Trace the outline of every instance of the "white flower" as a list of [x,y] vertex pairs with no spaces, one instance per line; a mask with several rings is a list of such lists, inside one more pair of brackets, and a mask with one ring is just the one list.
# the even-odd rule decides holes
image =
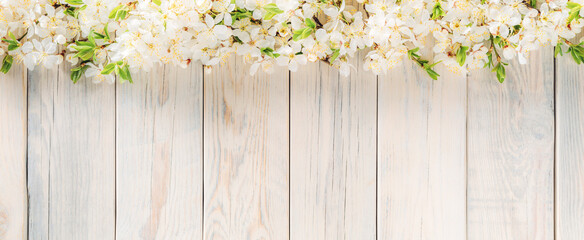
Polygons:
[[63,45],[66,43],[66,38],[62,35],[57,35],[56,37],[55,35],[54,42],[58,44]]
[[278,65],[283,66],[288,66],[289,70],[294,72],[298,70],[298,64],[303,65],[307,64],[307,60],[306,56],[302,55],[296,55],[294,50],[289,46],[285,46],[276,51],[281,55],[276,58],[277,62]]
[[32,42],[27,42],[22,46],[21,50],[24,56],[23,61],[29,70],[34,70],[35,66],[42,62],[44,67],[50,69],[54,68],[61,63],[63,59],[61,55],[56,55],[57,48],[57,44],[53,42],[51,38],[46,38],[41,42],[35,39],[32,40]]
[[74,56],[76,55],[74,54],[67,54],[65,57],[66,61],[72,64],[72,65],[76,65],[79,61],[79,58]]
[[200,13],[204,14],[208,12],[211,9],[212,5],[212,1],[210,0],[194,0],[195,4],[195,8],[194,9]]
[[103,69],[103,65],[101,65],[97,66],[91,63],[88,64],[89,68],[86,70],[85,75],[88,78],[92,78],[93,83],[99,83],[103,82],[111,84],[115,83],[115,76],[111,74],[105,75],[102,74]]
[[38,63],[39,62],[40,54],[37,52],[33,52],[34,48],[32,42],[27,42],[23,44],[23,46],[19,49],[22,53],[23,57],[23,62],[28,69],[32,71]]
[[218,25],[213,28],[213,32],[217,38],[218,39],[223,41],[226,40],[231,37],[232,33],[232,30],[228,27],[224,25]]
[[512,47],[505,47],[503,50],[503,56],[508,60],[510,60],[514,58],[516,54],[515,48],[514,50]]

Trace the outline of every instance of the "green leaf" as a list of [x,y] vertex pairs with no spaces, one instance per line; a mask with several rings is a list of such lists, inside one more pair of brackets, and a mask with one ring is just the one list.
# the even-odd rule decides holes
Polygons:
[[313,20],[309,18],[305,18],[305,23],[308,27],[313,29],[316,28],[316,24]]
[[567,2],[567,7],[568,9],[572,9],[576,8],[581,7],[581,5],[575,2]]
[[412,59],[418,58],[421,56],[416,53],[419,51],[419,47],[417,47],[415,48],[410,50],[409,49],[407,53],[409,58]]
[[20,43],[17,41],[16,40],[2,39],[2,41],[3,41],[7,43],[8,43],[8,51],[12,51],[18,49],[20,47]]
[[108,17],[117,21],[126,19],[126,15],[127,15],[129,10],[128,10],[127,6],[123,5],[119,5],[121,6],[118,6],[111,11]]
[[571,55],[576,63],[579,64],[583,63],[582,62],[580,57],[579,57],[577,52],[575,51],[573,47],[570,47],[568,51],[569,53],[570,51]]
[[133,83],[133,82],[129,68],[129,67],[126,63],[124,66],[120,68],[118,72],[120,77],[124,80],[127,81],[131,82],[129,83]]
[[96,45],[95,42],[95,37],[94,30],[91,30],[88,36],[88,40],[91,44],[95,46]]
[[97,46],[95,44],[88,41],[76,41],[76,43],[74,43],[78,46],[76,47],[90,47],[92,48]]
[[531,0],[530,3],[531,7],[535,8],[537,3],[537,0]]
[[92,32],[91,34],[94,36],[91,36],[95,39],[105,39],[106,36],[103,34],[93,31]]
[[465,62],[466,58],[466,52],[469,48],[470,47],[462,46],[458,49],[456,56],[456,59],[460,66],[463,66]]
[[76,45],[78,46],[73,46],[72,48],[78,51],[91,50],[95,48],[96,47],[90,46],[85,46],[81,45],[83,46]]
[[278,14],[270,13],[266,13],[264,16],[264,20],[268,21],[272,19],[273,17],[277,15]]
[[580,62],[584,63],[584,49],[583,49],[580,47],[575,47],[577,56],[579,57],[580,61]]
[[252,17],[252,12],[240,10],[237,11],[232,14],[231,14],[233,22],[234,21],[239,20]]
[[109,19],[113,19],[117,16],[118,12],[123,6],[124,5],[119,5],[121,6],[118,6],[111,11],[108,17]]
[[300,39],[304,39],[308,37],[313,33],[313,29],[307,28],[307,30],[306,28],[300,37]]
[[427,68],[426,71],[431,78],[435,80],[437,80],[437,79],[440,75],[432,69],[431,68]]
[[275,51],[271,48],[263,48],[262,47],[261,52],[268,56],[273,57],[271,58],[276,58],[280,56],[280,54],[276,53],[273,52]]
[[570,23],[572,20],[581,18],[580,17],[579,15],[580,9],[583,7],[579,4],[574,2],[568,2],[567,4],[567,8],[570,9],[569,14],[567,21],[567,23]]
[[434,6],[432,12],[432,17],[430,17],[434,20],[439,19],[444,16],[445,13],[441,6],[439,0]]
[[8,49],[8,51],[12,51],[18,49],[19,47],[19,45],[15,44],[9,44]]
[[84,4],[83,1],[84,0],[66,0],[66,2],[70,5],[82,5]]
[[20,43],[19,42],[16,38],[12,32],[8,32],[8,37],[11,39],[6,38],[2,39],[2,41],[8,43],[8,51],[12,51],[17,49],[20,47]]
[[579,17],[579,7],[578,10],[570,10],[569,16],[566,21],[569,23],[573,20],[576,19],[576,21]]
[[304,27],[303,29],[299,29],[294,31],[293,34],[293,39],[294,41],[298,41],[300,37],[300,36],[304,30]]
[[63,12],[67,15],[71,16],[75,18],[77,18],[76,9],[78,8],[73,7],[69,7]]
[[563,53],[561,49],[562,43],[558,43],[554,50],[554,57],[557,57],[559,53],[560,56],[563,56]]
[[7,74],[10,69],[11,69],[13,62],[13,57],[10,55],[6,55],[3,60],[2,65],[0,69],[0,72]]
[[443,61],[439,61],[432,64],[426,66],[428,67],[425,68],[432,68],[441,62]]
[[313,29],[309,27],[307,27],[305,28],[299,29],[294,31],[293,34],[293,40],[296,41],[301,40],[307,38],[311,34]]
[[500,63],[498,63],[494,69],[492,70],[496,72],[496,74],[497,78],[500,83],[503,83],[505,79],[506,75],[505,71],[504,64]]
[[89,67],[90,66],[85,65],[83,66],[82,66],[75,68],[71,70],[71,74],[70,77],[73,82],[73,83],[77,83],[79,80],[83,75]]
[[78,52],[75,56],[80,58],[84,61],[86,61],[92,59],[95,51],[93,50],[95,49],[86,49],[88,50],[83,50]]
[[272,3],[264,5],[263,9],[269,12],[273,12],[282,13],[285,11],[280,10],[275,3]]
[[12,32],[8,32],[9,37],[13,40],[16,41],[17,41],[16,37],[15,36]]
[[18,41],[9,39],[4,38],[6,39],[2,39],[2,41],[10,44],[18,44]]
[[584,63],[584,47],[581,47],[580,45],[577,45],[570,47],[569,51],[571,54],[576,63],[579,64]]
[[492,60],[492,51],[491,53],[490,51],[486,53],[488,60],[487,64],[486,62],[485,65],[482,67],[485,68],[489,67],[489,68],[493,66],[492,63],[493,65]]
[[275,16],[284,12],[285,11],[280,10],[275,3],[271,3],[264,6],[263,9],[266,10],[266,14],[264,16],[264,20],[270,20]]
[[234,41],[238,43],[243,44],[243,40],[242,42],[237,36],[233,36]]
[[93,58],[94,53],[96,48],[95,41],[93,38],[93,34],[90,33],[88,37],[89,41],[78,41],[76,42],[76,46],[71,47],[79,52],[75,55],[75,56],[80,58],[85,61],[89,60],[89,59]]
[[158,6],[162,5],[161,4],[161,0],[152,0],[152,2]]
[[83,6],[78,8],[76,7],[67,7],[65,11],[64,12],[65,14],[73,17],[77,19],[80,12],[87,8],[87,5],[83,5]]
[[108,28],[108,24],[110,23],[107,23],[104,27],[105,40],[108,41],[111,39],[109,33]]
[[128,11],[128,10],[123,9],[118,11],[116,16],[115,19],[116,21],[120,20],[124,20],[126,18]]
[[497,45],[499,45],[501,41],[501,38],[499,36],[495,36],[493,39],[493,43]]
[[329,60],[330,63],[333,63],[338,57],[340,53],[340,49],[332,49],[333,51],[333,53]]
[[107,65],[106,65],[102,71],[101,74],[104,75],[108,75],[112,73],[115,69],[117,65],[115,64],[117,63],[111,63]]

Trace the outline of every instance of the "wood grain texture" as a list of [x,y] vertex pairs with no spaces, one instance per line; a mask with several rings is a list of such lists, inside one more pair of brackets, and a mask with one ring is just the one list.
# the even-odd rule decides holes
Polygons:
[[554,239],[553,177],[554,158],[554,75],[552,51],[549,47],[532,53],[528,60],[529,64],[520,66],[515,60],[507,68],[507,80],[502,84],[498,83],[495,76],[487,71],[473,71],[469,78],[468,139],[468,239]]
[[378,142],[378,239],[466,239],[465,192],[465,126],[466,104],[466,76],[447,73],[435,82],[409,60],[387,74],[379,77]]
[[7,75],[0,73],[0,239],[27,239],[27,199],[26,170],[26,147],[27,125],[27,74],[24,67],[15,65]]
[[150,72],[135,74],[133,84],[118,84],[116,103],[116,187],[117,218],[116,239],[166,239],[181,240],[202,239],[202,128],[202,66],[198,64],[185,69],[168,65],[156,67]]
[[[376,116],[377,98],[376,91],[377,79],[375,75],[362,71],[354,72],[348,77],[340,77],[338,70],[321,61],[302,66],[299,71],[291,74],[291,120],[290,127],[291,141],[290,152],[291,178],[290,209],[291,219],[290,239],[375,239],[376,194]],[[362,69],[362,65],[356,64],[357,69]]]
[[584,78],[584,71],[581,66],[577,65],[569,55],[562,57],[558,57],[556,61],[556,138],[556,173],[556,197],[555,201],[556,213],[556,239],[561,240],[584,239],[584,125],[584,85],[581,80]]
[[97,85],[84,78],[76,86],[70,80],[68,67],[62,66],[56,73],[44,72],[34,72],[32,76],[46,76],[41,79],[30,79],[29,99],[30,132],[28,140],[31,144],[29,148],[29,168],[32,172],[30,178],[31,185],[34,189],[31,193],[31,218],[31,239],[96,239],[103,240],[114,239],[115,217],[115,162],[115,85]]
[[430,80],[428,119],[428,173],[428,196],[427,211],[424,215],[427,220],[423,224],[427,232],[423,233],[424,239],[466,239],[466,185],[467,177],[466,172],[467,168],[466,149],[467,83],[466,73],[453,73],[446,69],[439,66],[438,70],[442,76],[437,81]]
[[27,163],[28,172],[29,208],[28,235],[31,240],[49,240],[49,187],[50,183],[49,174],[50,170],[49,159],[51,144],[51,132],[53,115],[53,111],[52,102],[54,85],[57,81],[59,70],[57,69],[50,70],[39,68],[28,72],[28,133],[28,165]]
[[289,223],[289,188],[289,134],[289,92],[288,71],[278,68],[270,75],[259,73],[251,77],[248,72],[249,66],[242,64],[243,60],[229,57],[226,65],[214,68],[211,74],[205,75],[204,94],[204,239],[288,239]]

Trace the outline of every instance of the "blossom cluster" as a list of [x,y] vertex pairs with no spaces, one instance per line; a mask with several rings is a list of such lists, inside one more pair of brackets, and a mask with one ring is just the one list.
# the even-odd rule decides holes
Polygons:
[[[338,68],[341,74],[346,75],[354,68],[349,62],[360,51],[366,51],[364,68],[378,74],[383,74],[406,58],[413,60],[435,80],[440,75],[433,69],[438,63],[455,72],[465,72],[469,69],[491,68],[500,82],[504,81],[507,62],[516,58],[521,63],[525,63],[529,52],[546,45],[556,46],[556,54],[569,53],[578,64],[584,62],[584,44],[573,41],[584,25],[584,0],[432,0],[359,0],[351,4],[341,0],[16,0],[0,0],[0,46],[1,72],[7,73],[13,64],[21,63],[31,70],[40,65],[47,68],[53,68],[65,61],[73,65],[70,78],[76,83],[82,76],[92,78],[94,82],[115,82],[116,76],[122,81],[132,81],[131,72],[148,70],[156,64],[170,64],[185,67],[194,62],[201,62],[209,71],[213,66],[224,63],[232,53],[241,56],[250,65],[251,75],[260,69],[269,72],[275,65],[286,66],[293,72],[308,62],[325,61]],[[420,50],[431,45],[432,57],[424,58]]]

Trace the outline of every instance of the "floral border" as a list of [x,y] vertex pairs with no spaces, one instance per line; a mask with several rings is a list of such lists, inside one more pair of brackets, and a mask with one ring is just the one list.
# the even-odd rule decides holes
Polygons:
[[[414,61],[435,80],[440,76],[433,68],[440,63],[451,71],[461,73],[471,69],[490,68],[500,82],[504,81],[507,62],[516,58],[522,64],[526,63],[529,52],[550,44],[555,47],[555,56],[568,52],[578,64],[584,62],[584,42],[573,40],[584,26],[582,5],[584,0],[529,0],[360,0],[352,6],[341,0],[68,0],[0,0],[0,57],[2,61],[1,72],[7,73],[14,63],[23,63],[30,71],[39,65],[52,69],[66,60],[75,66],[71,69],[71,80],[76,83],[84,74],[95,82],[114,83],[117,75],[121,82],[132,81],[131,72],[139,69],[148,71],[155,64],[170,64],[185,67],[194,62],[200,62],[210,71],[212,67],[225,61],[232,54],[243,56],[253,74],[259,69],[270,72],[274,65],[287,66],[292,72],[308,62],[324,61],[338,68],[342,75],[348,75],[353,67],[348,61],[360,50],[367,51],[363,68],[382,75],[406,58]],[[429,40],[433,42],[433,58],[424,58],[420,52]]]

